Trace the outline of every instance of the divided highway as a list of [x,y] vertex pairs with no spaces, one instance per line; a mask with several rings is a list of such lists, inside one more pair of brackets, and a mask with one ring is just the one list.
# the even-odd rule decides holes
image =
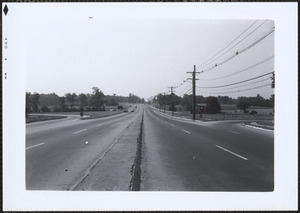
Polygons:
[[[272,191],[274,186],[274,132],[250,128],[243,126],[241,121],[203,122],[182,120],[168,116],[146,105],[139,105],[136,111],[132,113],[124,113],[104,118],[89,120],[80,120],[78,116],[65,119],[26,124],[26,189],[31,190],[72,190],[82,178],[90,166],[106,152],[108,156],[102,163],[114,162],[114,155],[121,163],[120,154],[110,155],[109,150],[117,143],[129,126],[143,116],[143,128],[140,191]],[[97,175],[101,174],[103,180],[109,181],[104,178],[101,168],[107,168],[103,165],[96,167],[96,171],[91,170],[91,178],[87,178],[82,186],[86,186],[88,190],[92,190],[93,183],[87,183],[86,181],[97,181]],[[123,179],[124,174],[118,178],[118,173],[113,168],[104,172],[110,172],[109,176],[115,179]],[[136,140],[136,135],[132,135],[125,140]],[[122,150],[117,151],[122,155]],[[113,185],[109,189],[114,190]]]
[[143,174],[141,190],[147,190],[154,191],[158,190],[167,191],[179,190],[190,191],[272,191],[274,184],[274,136],[273,132],[251,128],[243,126],[241,121],[211,122],[185,121],[167,116],[160,112],[149,107],[144,112],[144,122],[143,161]]

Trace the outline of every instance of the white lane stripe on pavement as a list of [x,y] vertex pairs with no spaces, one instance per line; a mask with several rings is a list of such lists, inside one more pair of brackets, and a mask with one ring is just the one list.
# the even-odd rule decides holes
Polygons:
[[190,134],[192,133],[186,130],[182,129],[182,130],[188,134]]
[[37,144],[26,148],[26,150],[29,149],[39,146],[45,144],[43,143],[39,143],[41,144]]
[[175,127],[175,125],[170,123],[171,126]]
[[241,133],[230,131],[227,132],[230,133],[235,134],[239,134]]
[[88,130],[86,129],[82,129],[84,130],[80,130],[78,131],[73,133],[73,134],[77,134],[81,132]]
[[248,160],[248,159],[242,156],[231,151],[220,146],[217,145],[215,146],[223,150],[236,156],[243,159],[244,160]]

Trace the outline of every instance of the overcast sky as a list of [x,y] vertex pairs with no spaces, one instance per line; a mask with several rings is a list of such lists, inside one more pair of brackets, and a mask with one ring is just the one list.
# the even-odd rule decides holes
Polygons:
[[[171,86],[176,87],[192,75],[185,72],[192,72],[196,64],[196,71],[204,71],[217,64],[222,62],[272,30],[274,26],[273,20],[220,20],[157,18],[151,18],[140,16],[103,16],[104,9],[91,7],[83,9],[79,6],[48,7],[40,6],[30,7],[30,11],[25,15],[26,27],[23,34],[26,48],[26,88],[28,92],[50,93],[54,92],[61,96],[69,92],[78,94],[83,93],[91,93],[94,86],[98,87],[107,95],[116,94],[126,96],[131,93],[146,99],[159,93],[168,92]],[[246,51],[238,55],[227,62],[211,70],[198,75],[197,87],[214,87],[231,84],[259,76],[274,71],[274,47],[274,32]],[[255,96],[259,94],[268,99],[275,91],[269,86],[253,89],[271,83],[270,75],[230,87],[212,88],[197,88],[197,95],[209,96],[226,95],[235,98],[239,96]],[[190,94],[191,83],[187,82],[174,90],[177,95]],[[200,66],[215,55],[216,61],[213,57],[206,66]],[[222,78],[217,80],[210,80],[215,78]]]

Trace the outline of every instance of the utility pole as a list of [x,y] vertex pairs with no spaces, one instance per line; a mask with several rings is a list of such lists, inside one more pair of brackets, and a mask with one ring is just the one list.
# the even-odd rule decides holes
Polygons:
[[196,74],[196,73],[200,73],[201,72],[196,72],[196,65],[194,65],[194,71],[192,72],[186,72],[188,73],[192,73],[192,77],[193,91],[192,107],[193,115],[193,120],[195,120],[196,106],[196,88],[195,90],[196,86],[196,80],[200,80],[195,78]]
[[174,115],[173,102],[173,88],[175,87],[167,87],[171,89],[171,107],[172,111],[171,109],[172,113],[172,117]]

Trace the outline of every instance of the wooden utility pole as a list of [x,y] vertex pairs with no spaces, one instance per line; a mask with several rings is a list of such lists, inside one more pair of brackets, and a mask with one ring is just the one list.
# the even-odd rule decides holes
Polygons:
[[196,65],[194,65],[194,71],[192,72],[186,72],[188,73],[192,73],[192,80],[193,88],[192,103],[193,119],[194,120],[195,120],[196,108],[196,88],[195,90],[196,86],[196,80],[200,80],[198,79],[196,79],[196,73],[200,73],[201,72],[196,72]]

